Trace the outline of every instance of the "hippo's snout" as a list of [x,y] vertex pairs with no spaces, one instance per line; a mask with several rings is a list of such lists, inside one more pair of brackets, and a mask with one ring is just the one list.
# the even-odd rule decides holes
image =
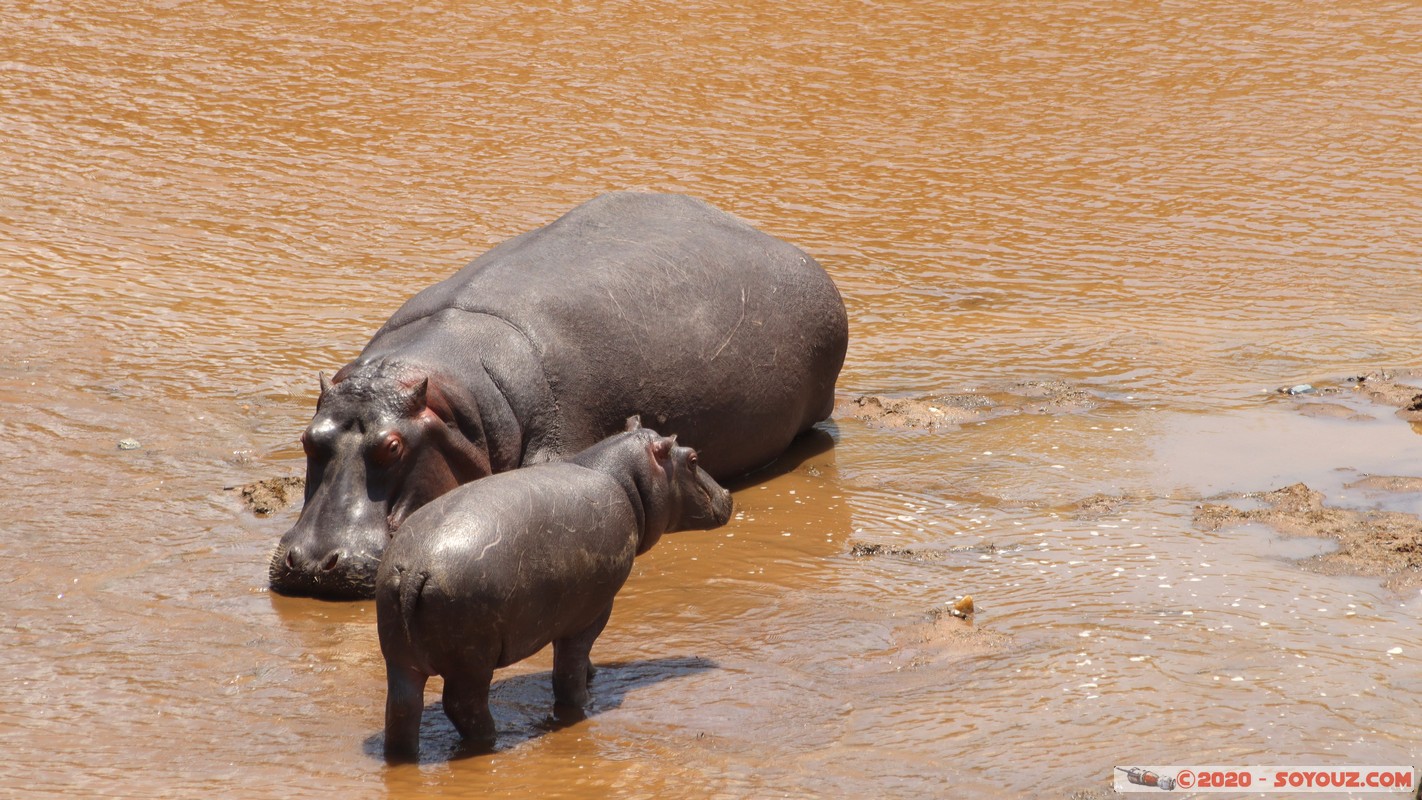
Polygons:
[[680,528],[690,530],[710,530],[727,524],[733,512],[734,505],[731,493],[705,473],[698,470],[695,496],[686,509],[684,521]]
[[272,589],[281,594],[296,596],[311,596],[332,599],[368,599],[374,597],[375,578],[380,560],[380,553],[372,554],[344,548],[311,548],[301,543],[289,543],[284,540],[274,551],[269,568],[269,582]]
[[731,492],[716,484],[710,495],[710,509],[713,528],[722,526],[728,523],[734,509],[734,504]]

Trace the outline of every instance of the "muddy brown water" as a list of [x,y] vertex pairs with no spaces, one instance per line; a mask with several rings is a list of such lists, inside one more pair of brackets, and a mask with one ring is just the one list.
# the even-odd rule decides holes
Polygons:
[[[777,4],[150,2],[124,7],[81,1],[8,6],[0,36],[0,461],[5,467],[0,621],[0,792],[22,796],[459,797],[1025,797],[1102,790],[1116,764],[1415,764],[1422,739],[1420,598],[1367,578],[1311,574],[1294,563],[1328,545],[1244,527],[1204,532],[1190,521],[1201,498],[1306,482],[1338,503],[1418,512],[1416,493],[1369,495],[1344,488],[1364,475],[1422,476],[1422,438],[1388,410],[1343,393],[1357,419],[1306,416],[1275,388],[1422,362],[1421,12],[1409,3],[781,3]],[[808,249],[825,263],[847,298],[853,339],[840,391],[890,396],[990,392],[1020,381],[1061,380],[1092,395],[1088,407],[1021,412],[931,433],[840,421],[824,426],[835,446],[736,493],[739,514],[724,530],[669,538],[638,565],[597,648],[596,704],[584,722],[551,725],[547,654],[501,673],[494,692],[499,751],[465,759],[430,693],[422,763],[388,769],[378,757],[384,688],[371,605],[280,598],[265,591],[266,557],[296,510],[256,519],[224,487],[302,471],[297,436],[313,410],[317,370],[340,367],[402,300],[493,244],[604,190],[624,188],[692,192]],[[978,644],[935,635],[927,615],[966,593],[976,598]],[[851,555],[854,543],[886,545],[877,557]]]

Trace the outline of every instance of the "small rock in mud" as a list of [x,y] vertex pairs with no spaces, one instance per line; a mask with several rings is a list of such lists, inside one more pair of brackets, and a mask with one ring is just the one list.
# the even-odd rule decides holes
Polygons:
[[1301,399],[1307,399],[1312,396],[1341,394],[1349,390],[1344,387],[1331,382],[1322,382],[1317,385],[1307,383],[1277,387],[1275,391],[1279,394],[1297,397]]
[[1328,537],[1339,541],[1338,551],[1304,561],[1309,568],[1328,574],[1347,574],[1387,577],[1389,586],[1397,590],[1422,585],[1422,519],[1407,513],[1387,511],[1361,511],[1325,506],[1322,493],[1298,483],[1273,491],[1241,494],[1238,498],[1258,500],[1264,507],[1246,510],[1220,504],[1203,504],[1196,509],[1195,523],[1206,530],[1217,530],[1226,526],[1249,523],[1265,524],[1286,535]]
[[244,505],[259,517],[269,516],[286,508],[304,494],[304,478],[289,476],[258,481],[238,487],[239,495]]

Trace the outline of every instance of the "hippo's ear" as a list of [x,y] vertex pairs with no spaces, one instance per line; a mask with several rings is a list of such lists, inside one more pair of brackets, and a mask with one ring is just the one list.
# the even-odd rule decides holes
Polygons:
[[425,375],[414,386],[410,387],[404,399],[404,404],[408,414],[412,416],[420,414],[427,407],[428,397],[429,378]]
[[628,417],[625,423],[624,431],[629,432],[637,430],[642,428],[640,415],[633,415]]
[[649,451],[656,460],[660,462],[668,460],[675,446],[676,436],[655,438],[649,445]]
[[322,397],[331,389],[331,384],[324,371],[318,371],[318,379],[320,387],[320,396]]

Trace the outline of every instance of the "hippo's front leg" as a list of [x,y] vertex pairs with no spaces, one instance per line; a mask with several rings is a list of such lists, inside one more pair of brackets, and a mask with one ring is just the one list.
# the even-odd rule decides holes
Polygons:
[[590,697],[587,686],[594,672],[590,659],[590,650],[610,618],[611,604],[588,627],[574,634],[554,641],[553,685],[555,705],[583,708],[589,703]]

